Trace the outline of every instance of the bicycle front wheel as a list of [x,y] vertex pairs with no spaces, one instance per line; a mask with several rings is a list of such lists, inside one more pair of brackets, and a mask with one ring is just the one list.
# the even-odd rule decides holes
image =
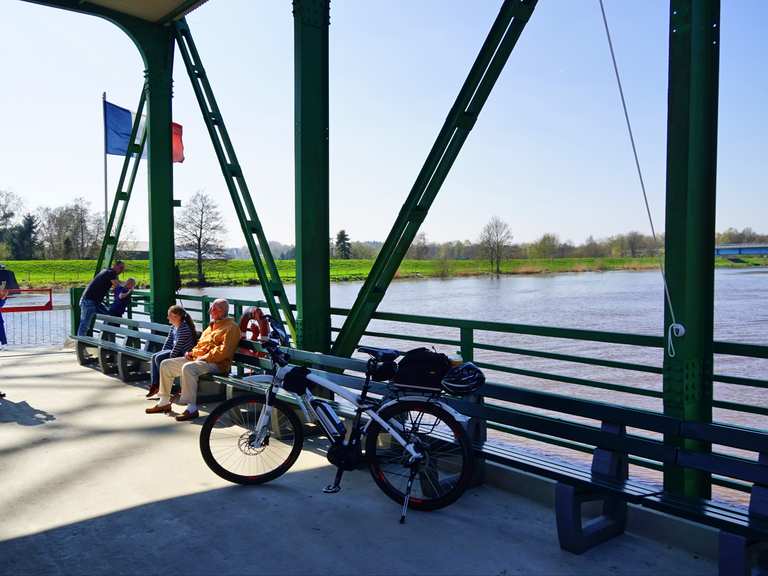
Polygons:
[[366,443],[366,454],[369,459],[371,473],[376,483],[391,499],[403,504],[407,483],[414,467],[416,468],[409,506],[418,510],[434,510],[449,505],[458,499],[469,485],[473,467],[470,441],[466,432],[455,418],[441,406],[431,402],[415,400],[398,402],[382,410],[378,415],[385,421],[409,444],[413,444],[422,459],[413,465],[409,453],[390,433],[374,420],[368,429]]
[[[301,451],[303,443],[303,428],[300,420],[290,406],[276,399],[267,410],[264,403],[266,398],[256,395],[249,395],[234,398],[219,405],[207,418],[202,428],[200,438],[200,449],[204,460],[211,470],[221,477],[231,482],[250,485],[271,481],[286,472],[295,462]],[[262,427],[257,426],[263,415]]]

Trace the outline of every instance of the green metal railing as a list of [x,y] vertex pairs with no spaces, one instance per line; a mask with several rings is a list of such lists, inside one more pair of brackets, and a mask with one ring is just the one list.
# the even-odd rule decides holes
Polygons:
[[[508,374],[581,387],[621,393],[643,398],[662,399],[661,382],[662,368],[653,364],[617,360],[544,350],[533,347],[518,347],[480,341],[478,333],[486,334],[485,341],[494,336],[515,335],[626,346],[644,350],[658,350],[660,363],[665,340],[659,336],[460,319],[396,313],[376,312],[372,319],[401,325],[427,328],[415,334],[402,330],[365,330],[363,337],[455,347],[464,360],[471,360],[484,369],[503,375]],[[658,389],[648,388],[560,374],[556,372],[557,365],[562,363],[590,366],[658,376]],[[591,453],[592,447],[582,444],[487,421],[488,429],[580,452]],[[768,359],[768,346],[727,342],[714,342],[715,354],[762,360]],[[515,367],[515,360],[487,362],[476,357],[483,352],[552,360],[554,372]],[[207,307],[214,298],[206,296],[180,294],[176,296],[194,316],[198,316],[203,324],[208,323]],[[742,414],[768,416],[768,407],[722,400],[713,400],[712,406]],[[744,387],[768,389],[768,380],[714,373],[713,382]],[[148,293],[137,292],[131,307],[131,315],[148,315]],[[239,318],[244,308],[251,306],[266,307],[266,302],[258,300],[230,299],[235,318]],[[713,483],[737,490],[748,490],[748,484],[714,476]],[[635,465],[654,470],[663,470],[662,463],[634,457],[629,460]],[[454,331],[455,337],[428,334],[428,329],[436,329]],[[331,308],[332,316],[344,318],[350,310],[345,308]],[[339,332],[339,327],[332,327],[332,333]],[[498,385],[516,387],[511,384],[502,383]],[[485,400],[494,401],[489,395]],[[562,419],[549,416],[554,420]]]

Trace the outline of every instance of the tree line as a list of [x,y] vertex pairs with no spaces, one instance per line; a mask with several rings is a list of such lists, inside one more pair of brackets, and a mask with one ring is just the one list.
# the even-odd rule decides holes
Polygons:
[[23,202],[19,196],[9,191],[0,190],[0,259],[24,260],[41,259],[93,259],[97,257],[104,232],[104,213],[93,212],[88,201],[83,198],[76,198],[73,202],[54,208],[49,207],[39,208],[33,212],[26,210]]
[[[417,260],[487,260],[492,270],[499,271],[501,261],[508,259],[658,256],[663,248],[663,235],[656,241],[650,236],[634,231],[598,239],[590,236],[580,245],[560,238],[556,233],[545,233],[533,242],[513,242],[514,237],[508,224],[494,215],[482,229],[476,240],[430,241],[424,232],[417,234],[405,257]],[[62,206],[39,208],[33,212],[26,210],[20,196],[0,189],[0,259],[17,260],[48,259],[95,259],[98,255],[105,229],[103,212],[92,211],[89,202],[82,197]],[[176,247],[198,261],[198,276],[202,278],[202,260],[221,259],[233,252],[240,257],[248,258],[247,250],[240,249],[225,251],[222,239],[226,230],[220,210],[211,196],[198,190],[180,213],[176,223]],[[381,249],[383,242],[352,240],[346,230],[342,229],[328,241],[331,259],[374,259]],[[716,234],[716,244],[768,242],[768,234],[760,234],[747,227],[740,230],[730,228]],[[295,246],[270,241],[276,259],[294,259]],[[120,245],[123,250],[130,250],[131,238],[124,238]]]

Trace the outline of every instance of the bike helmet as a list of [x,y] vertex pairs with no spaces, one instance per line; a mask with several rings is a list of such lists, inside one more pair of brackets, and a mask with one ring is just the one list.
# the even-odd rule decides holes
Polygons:
[[482,371],[475,365],[471,362],[467,362],[451,369],[442,380],[442,386],[448,392],[455,395],[465,395],[477,391],[485,382],[485,377]]

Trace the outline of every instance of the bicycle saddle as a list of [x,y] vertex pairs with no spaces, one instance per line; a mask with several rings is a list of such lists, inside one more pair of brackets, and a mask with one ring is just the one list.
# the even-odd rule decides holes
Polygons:
[[394,349],[389,349],[366,346],[360,346],[356,350],[368,354],[380,362],[388,362],[393,361],[403,354],[399,351]]

